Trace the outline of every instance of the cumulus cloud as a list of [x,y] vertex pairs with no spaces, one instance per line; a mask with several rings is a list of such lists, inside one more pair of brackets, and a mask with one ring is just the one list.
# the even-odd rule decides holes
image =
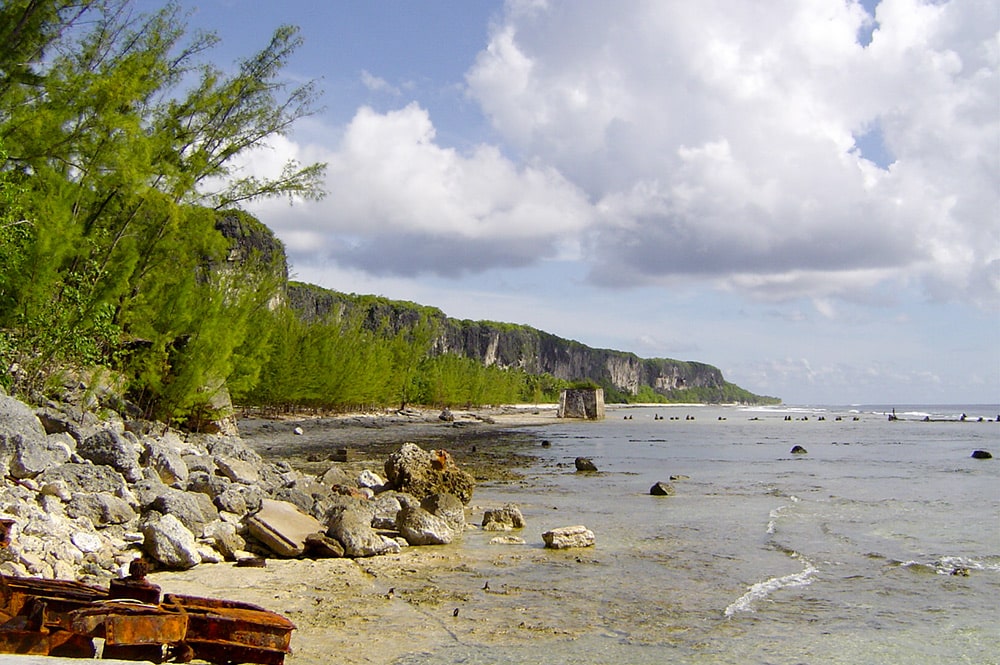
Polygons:
[[[873,17],[857,2],[782,0],[762,3],[709,0],[698,3],[555,1],[512,2],[467,76],[469,89],[497,130],[527,164],[544,164],[578,187],[594,205],[585,253],[595,282],[630,286],[684,276],[769,298],[855,296],[869,290],[918,284],[934,297],[970,299],[989,306],[1000,302],[1000,212],[997,97],[1000,51],[995,11],[986,2],[881,0]],[[886,155],[865,154],[875,138]]]
[[466,154],[436,144],[436,131],[426,110],[415,103],[383,114],[367,107],[360,108],[333,150],[311,152],[306,160],[303,148],[285,140],[272,143],[270,154],[255,161],[257,168],[267,168],[287,158],[328,163],[327,195],[322,203],[282,211],[274,201],[258,204],[254,211],[266,216],[298,261],[331,261],[377,274],[411,275],[429,273],[453,276],[495,268],[523,266],[542,259],[577,255],[580,235],[591,223],[593,210],[580,190],[549,165],[516,165],[493,146],[481,145]]

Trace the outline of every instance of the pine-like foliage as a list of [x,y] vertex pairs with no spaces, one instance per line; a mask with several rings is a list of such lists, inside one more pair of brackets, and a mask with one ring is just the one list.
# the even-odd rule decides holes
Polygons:
[[287,164],[281,176],[272,180],[241,176],[235,169],[236,160],[310,112],[315,98],[312,84],[286,89],[279,74],[300,41],[294,28],[280,26],[269,43],[226,73],[205,60],[217,38],[207,33],[187,39],[183,18],[173,3],[151,15],[141,15],[128,0],[7,0],[0,5],[0,186],[0,256],[4,260],[0,280],[0,379],[15,391],[29,396],[43,392],[55,367],[103,363],[130,377],[132,393],[149,416],[180,420],[212,404],[213,390],[227,380],[254,382],[267,340],[258,330],[280,281],[265,261],[251,257],[238,267],[225,267],[229,244],[216,228],[217,210],[268,195],[318,196],[323,165]]

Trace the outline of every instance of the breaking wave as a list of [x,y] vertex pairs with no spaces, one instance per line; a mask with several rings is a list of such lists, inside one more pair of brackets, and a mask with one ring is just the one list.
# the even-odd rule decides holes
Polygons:
[[725,608],[724,616],[728,618],[738,613],[745,612],[755,612],[754,603],[765,599],[773,593],[781,589],[806,586],[811,584],[813,575],[819,570],[808,560],[802,559],[805,565],[804,569],[800,572],[770,579],[752,585],[742,596]]

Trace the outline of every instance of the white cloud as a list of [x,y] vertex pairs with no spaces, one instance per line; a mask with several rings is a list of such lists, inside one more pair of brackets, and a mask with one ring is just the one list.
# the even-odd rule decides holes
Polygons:
[[[573,1],[530,5],[514,2],[467,76],[470,91],[507,141],[529,162],[551,164],[596,202],[595,232],[588,250],[596,281],[614,284],[654,283],[677,274],[711,279],[724,286],[769,297],[836,296],[850,298],[868,289],[919,283],[935,298],[963,298],[994,306],[1000,302],[997,268],[1000,254],[997,90],[1000,86],[997,16],[988,3],[882,0],[877,9],[877,26],[866,49],[857,39],[872,20],[858,3],[790,0],[761,3],[714,0],[698,3]],[[896,161],[888,170],[878,169],[855,144],[855,137],[878,125],[886,148]]]
[[435,143],[435,129],[426,111],[415,103],[384,114],[363,106],[345,130],[341,142],[333,151],[315,152],[305,159],[308,150],[282,139],[272,143],[272,151],[257,163],[257,168],[270,168],[287,158],[328,163],[327,196],[321,204],[283,210],[278,202],[263,202],[254,207],[286,241],[295,261],[330,260],[378,274],[412,275],[423,272],[451,275],[487,270],[492,267],[526,265],[548,257],[577,253],[580,232],[588,226],[593,212],[581,192],[550,166],[516,166],[494,146],[480,145],[466,155]]
[[401,93],[400,89],[392,85],[382,78],[375,76],[366,70],[362,70],[361,75],[361,80],[364,86],[370,91],[380,93],[386,93],[393,96],[399,96]]

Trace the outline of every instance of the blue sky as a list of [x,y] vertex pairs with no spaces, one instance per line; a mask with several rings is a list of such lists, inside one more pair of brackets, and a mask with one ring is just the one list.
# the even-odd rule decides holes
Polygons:
[[290,81],[318,80],[323,110],[245,161],[243,169],[274,174],[287,159],[328,162],[327,197],[319,202],[265,201],[248,206],[286,242],[295,278],[342,291],[377,294],[436,306],[452,317],[521,322],[589,345],[710,363],[740,386],[799,404],[1000,402],[1000,10],[985,2],[808,0],[671,2],[582,0],[285,2],[182,0],[191,27],[215,31],[223,40],[212,56],[221,68],[260,47],[281,22],[300,26],[305,43],[286,70]]

